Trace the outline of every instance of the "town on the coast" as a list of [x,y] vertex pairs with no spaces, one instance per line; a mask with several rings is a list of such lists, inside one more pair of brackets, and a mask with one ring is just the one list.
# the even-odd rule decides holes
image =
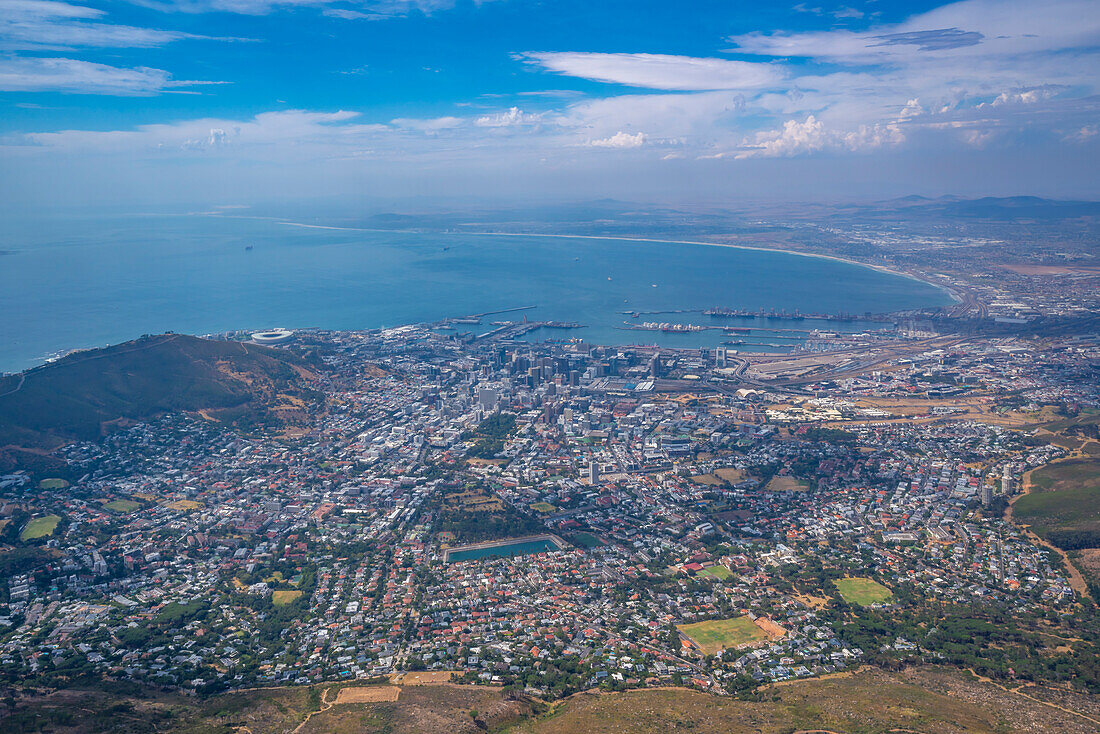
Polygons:
[[678,685],[734,696],[767,683],[915,661],[950,663],[989,677],[1052,681],[1094,690],[1098,683],[1094,606],[1082,604],[1099,590],[1096,557],[1043,528],[1042,508],[1024,502],[1049,467],[1097,466],[1100,345],[1095,337],[945,334],[926,316],[913,313],[882,333],[818,334],[796,349],[748,354],[731,347],[681,349],[592,345],[568,330],[547,341],[523,341],[522,335],[546,326],[512,314],[486,327],[476,318],[364,331],[286,330],[219,336],[300,354],[310,395],[281,399],[282,422],[235,426],[197,412],[170,412],[61,449],[72,478],[37,478],[25,470],[1,476],[3,539],[21,550],[6,555],[0,605],[0,677],[50,686],[86,674],[201,694],[253,687],[372,680],[411,671],[553,699],[581,690]]

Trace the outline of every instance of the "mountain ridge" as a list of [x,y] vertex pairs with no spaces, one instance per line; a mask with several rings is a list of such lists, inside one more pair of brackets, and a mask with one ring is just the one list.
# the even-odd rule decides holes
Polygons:
[[236,342],[210,340],[181,334],[161,334],[99,349],[83,350],[19,374],[0,378],[0,470],[42,461],[29,458],[43,456],[72,441],[95,440],[123,425],[172,411],[203,411],[204,417],[239,425],[272,422],[286,396],[308,396],[312,367],[305,359],[287,350]]

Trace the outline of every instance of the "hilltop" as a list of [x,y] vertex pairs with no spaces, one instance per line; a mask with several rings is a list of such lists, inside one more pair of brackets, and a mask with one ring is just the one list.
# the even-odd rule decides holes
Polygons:
[[[1096,706],[1086,696],[1032,684],[1009,690],[973,675],[929,666],[917,666],[894,672],[864,670],[770,686],[744,700],[674,686],[612,693],[589,689],[559,701],[547,701],[495,687],[418,681],[415,674],[397,674],[367,682],[322,683],[311,687],[268,687],[197,698],[126,684],[77,685],[66,691],[25,693],[16,698],[5,722],[12,731],[34,731],[45,724],[49,731],[77,734],[117,733],[121,719],[127,731],[280,734],[295,732],[361,732],[365,734],[472,734],[482,731],[516,734],[585,734],[592,731],[643,734],[688,731],[703,734],[752,731],[767,734],[790,732],[919,732],[954,734],[965,732],[1054,731],[1081,734],[1095,730]],[[73,717],[73,708],[86,714]]]
[[77,352],[43,366],[0,379],[0,468],[39,463],[43,455],[73,440],[95,440],[118,427],[162,413],[174,411],[201,411],[206,418],[244,425],[289,421],[299,418],[310,393],[307,383],[313,374],[310,364],[297,355],[285,350],[235,342],[217,341],[177,334],[151,336],[104,348]]

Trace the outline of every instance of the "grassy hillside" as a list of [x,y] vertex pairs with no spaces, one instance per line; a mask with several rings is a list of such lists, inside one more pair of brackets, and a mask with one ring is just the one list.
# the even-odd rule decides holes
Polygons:
[[[510,734],[663,734],[667,732],[691,732],[695,734],[727,734],[733,732],[756,732],[760,734],[786,734],[790,732],[841,732],[853,734],[886,734],[890,732],[920,732],[926,734],[996,734],[1028,731],[1091,732],[1096,730],[1093,721],[1068,711],[1082,711],[1095,720],[1095,712],[1086,698],[1029,686],[1025,693],[1033,698],[1010,693],[951,671],[925,668],[893,673],[868,670],[827,679],[806,680],[765,688],[758,701],[741,701],[684,689],[641,690],[615,694],[581,693],[558,705],[551,714],[519,723],[506,731]],[[1055,703],[1051,707],[1034,699]]]
[[1029,493],[1018,498],[1013,505],[1013,516],[1017,521],[1028,525],[1034,533],[1066,552],[1071,562],[1081,573],[1095,598],[1100,598],[1100,459],[1086,458],[1055,462],[1034,471],[1031,476],[1032,489]]
[[139,420],[171,410],[205,411],[222,420],[252,422],[268,418],[288,396],[300,396],[306,391],[304,376],[309,374],[307,364],[291,352],[241,343],[206,340],[184,335],[167,334],[147,337],[106,348],[79,352],[25,373],[0,379],[0,448],[38,452],[49,451],[71,440],[94,440],[110,430],[112,425]]
[[1014,502],[1014,518],[1030,524],[1034,532],[1065,549],[1100,547],[1100,459],[1080,459],[1057,462],[1035,470],[1031,477],[1033,491]]
[[1025,732],[1094,733],[1100,712],[1095,701],[1083,695],[1029,685],[1014,693],[955,671],[925,667],[890,673],[873,670],[768,687],[752,702],[680,688],[639,690],[622,693],[585,692],[549,705],[524,697],[515,700],[498,688],[490,686],[321,684],[314,687],[255,689],[202,699],[145,689],[129,684],[104,684],[106,689],[79,689],[16,695],[14,708],[0,707],[0,731],[18,733],[44,730],[64,734],[200,734],[358,733],[363,734],[476,734],[482,731],[510,734],[666,734],[670,732],[787,734],[793,731],[824,731],[864,734],[899,732],[950,734]]

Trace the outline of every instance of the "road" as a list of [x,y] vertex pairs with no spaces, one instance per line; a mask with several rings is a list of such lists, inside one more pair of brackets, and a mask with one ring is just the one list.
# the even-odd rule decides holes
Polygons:
[[5,397],[16,393],[22,388],[24,384],[26,379],[26,374],[22,372],[19,376],[19,383],[15,388],[3,393],[0,393],[0,397]]

